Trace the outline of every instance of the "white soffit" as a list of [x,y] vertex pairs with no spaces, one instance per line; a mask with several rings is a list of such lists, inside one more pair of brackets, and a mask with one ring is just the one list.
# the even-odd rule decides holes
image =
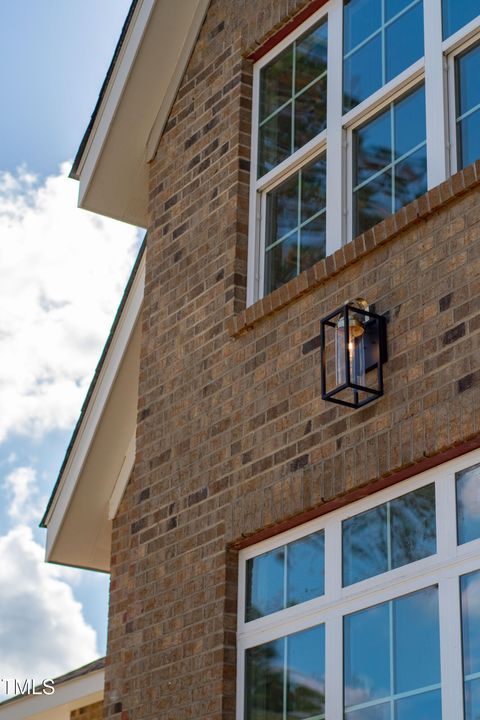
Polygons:
[[109,346],[97,380],[82,419],[60,480],[44,520],[47,531],[46,555],[47,561],[108,572],[110,565],[111,523],[123,495],[134,462],[141,332],[140,312],[143,299],[145,276],[145,254],[143,254]]
[[49,695],[30,695],[20,696],[4,704],[0,704],[0,720],[70,720],[71,711],[103,700],[104,690],[105,674],[103,669],[102,669],[54,686],[55,692]]
[[145,228],[147,224],[148,180],[148,162],[153,159],[162,133],[209,4],[209,0],[139,0],[132,17],[109,82],[78,164],[76,175],[80,182],[79,205],[85,209]]

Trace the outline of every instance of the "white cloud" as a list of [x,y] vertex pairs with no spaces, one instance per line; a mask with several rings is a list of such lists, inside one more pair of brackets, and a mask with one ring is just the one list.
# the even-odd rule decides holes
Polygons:
[[42,513],[42,508],[45,506],[46,498],[39,498],[39,492],[37,484],[37,478],[35,469],[31,467],[18,467],[5,477],[4,486],[9,502],[7,509],[7,513],[12,520],[20,523],[27,524],[31,522],[40,520]]
[[66,581],[74,571],[45,563],[43,550],[34,540],[30,529],[25,526],[18,526],[0,538],[0,649],[0,678],[35,678],[40,682],[45,678],[51,678],[82,665],[98,657],[95,630],[84,621],[81,604],[75,600],[71,588]]
[[11,432],[40,436],[54,428],[68,428],[76,419],[138,248],[138,232],[130,226],[77,209],[77,184],[67,178],[69,164],[63,164],[59,175],[50,177],[41,183],[24,168],[13,174],[0,171],[0,354],[2,361],[0,380],[0,443]]

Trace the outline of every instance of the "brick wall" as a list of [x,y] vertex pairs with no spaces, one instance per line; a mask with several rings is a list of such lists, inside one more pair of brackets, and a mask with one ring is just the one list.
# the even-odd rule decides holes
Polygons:
[[[335,498],[477,436],[479,430],[480,370],[480,168],[471,168],[394,216],[243,314],[245,293],[251,69],[243,54],[303,3],[274,0],[213,0],[151,171],[150,213],[140,381],[136,465],[113,529],[109,640],[106,676],[105,717],[140,720],[148,718],[234,720],[236,556],[232,546],[244,537],[316,508]],[[320,317],[348,299],[365,295],[380,313],[389,313],[389,361],[385,369],[385,397],[357,412],[324,403],[320,398],[319,351],[316,342]]]
[[96,703],[74,710],[70,713],[70,720],[102,720],[103,705],[103,701],[101,701]]

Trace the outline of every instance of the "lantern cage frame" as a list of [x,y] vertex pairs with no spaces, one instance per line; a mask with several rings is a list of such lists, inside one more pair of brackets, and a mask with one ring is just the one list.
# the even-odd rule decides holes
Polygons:
[[[321,385],[322,399],[331,402],[356,409],[364,406],[384,395],[383,364],[388,360],[387,347],[386,317],[354,304],[350,301],[339,307],[320,320]],[[349,331],[352,317],[363,324],[364,331],[365,370],[367,374],[376,371],[376,386],[360,385],[352,381],[352,371],[348,347],[349,343]],[[344,345],[345,381],[329,390],[327,388],[327,351],[326,328],[331,327],[338,333],[338,321],[343,318]],[[348,389],[352,390],[353,400],[349,401],[337,396]],[[359,393],[364,393],[368,396],[362,399]]]

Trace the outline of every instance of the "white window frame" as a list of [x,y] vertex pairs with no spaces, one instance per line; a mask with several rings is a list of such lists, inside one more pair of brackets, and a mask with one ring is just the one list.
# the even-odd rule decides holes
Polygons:
[[[480,463],[480,450],[475,450],[286,532],[244,549],[239,554],[237,649],[237,720],[244,720],[245,676],[245,651],[249,648],[324,623],[326,634],[325,680],[326,696],[326,720],[340,720],[343,716],[343,616],[434,585],[438,585],[442,714],[444,718],[460,718],[459,711],[464,705],[461,618],[460,577],[472,571],[480,570],[480,539],[457,546],[456,473]],[[437,548],[436,554],[342,588],[342,520],[380,505],[431,483],[435,483]],[[323,529],[325,534],[325,595],[245,623],[246,560]]]
[[467,51],[480,42],[480,35],[479,18],[477,18],[452,36],[443,42],[443,51],[447,68],[448,78],[448,99],[449,111],[448,116],[450,131],[450,163],[452,174],[458,170],[457,135],[456,108],[456,91],[455,64],[457,57]]
[[[327,170],[326,189],[326,256],[330,255],[353,238],[352,197],[352,131],[390,102],[399,98],[416,83],[424,82],[426,102],[427,178],[429,190],[438,185],[456,170],[455,129],[451,115],[455,113],[455,97],[451,66],[455,55],[480,36],[480,15],[448,39],[442,41],[442,0],[423,0],[424,14],[424,56],[349,112],[343,114],[343,0],[330,0],[254,64],[251,151],[251,165],[247,289],[247,307],[263,297],[265,249],[265,194],[286,179],[301,166],[326,149]],[[328,24],[327,88],[327,128],[261,178],[257,179],[258,126],[259,112],[260,70],[296,39],[326,16]],[[442,118],[439,122],[439,108],[443,108]]]

